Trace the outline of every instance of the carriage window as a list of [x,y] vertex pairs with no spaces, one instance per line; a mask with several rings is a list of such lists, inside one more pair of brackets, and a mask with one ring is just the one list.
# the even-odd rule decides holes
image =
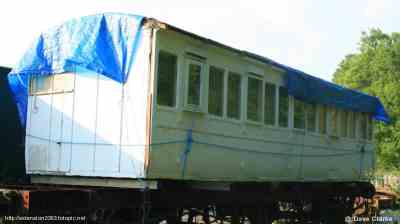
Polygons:
[[288,127],[288,119],[289,101],[288,92],[287,88],[281,87],[279,87],[279,126],[284,127]]
[[307,124],[306,122],[307,129],[308,131],[315,132],[316,130],[316,119],[317,109],[315,104],[306,104],[306,110]]
[[30,90],[31,94],[50,93],[51,93],[52,89],[53,76],[32,76],[30,82]]
[[208,108],[208,112],[211,114],[218,116],[222,116],[223,114],[223,100],[224,94],[223,96],[224,88],[224,70],[222,69],[217,68],[213,66],[210,66],[209,75],[209,87]]
[[347,137],[348,133],[347,135],[347,129],[348,113],[349,115],[348,111],[342,110],[340,116],[341,114],[340,119],[340,126],[341,132],[340,130],[341,137]]
[[329,121],[329,134],[334,136],[338,136],[338,119],[339,115],[338,110],[334,108],[330,108],[330,111],[329,116],[330,114]]
[[265,84],[265,96],[264,100],[265,100],[264,104],[265,110],[264,120],[265,124],[272,125],[276,124],[275,123],[275,111],[276,91],[276,87],[274,84],[266,83]]
[[157,95],[157,101],[158,105],[168,106],[173,107],[176,105],[176,91],[177,69],[177,56],[166,52],[160,51],[158,59],[158,72]]
[[327,132],[327,110],[326,106],[320,106],[319,111],[319,132],[323,134],[326,134]]
[[305,129],[305,106],[303,102],[299,100],[295,99],[294,100],[294,108],[293,127],[297,129]]
[[238,74],[230,72],[228,78],[228,108],[227,115],[229,118],[240,119],[241,101],[241,76]]
[[261,121],[262,117],[262,80],[261,80],[254,78],[248,78],[248,84],[247,105],[247,117],[249,120],[256,121]]
[[356,122],[355,113],[353,112],[349,112],[348,119],[348,128],[349,126],[348,134],[350,138],[355,138],[355,132]]
[[61,93],[69,91],[73,91],[74,85],[74,75],[70,73],[60,73],[62,74],[58,74],[47,76],[32,76],[30,82],[30,94],[34,95],[35,94],[52,94]]
[[360,129],[361,139],[367,139],[367,118],[366,113],[365,115],[364,113],[359,116],[360,117],[359,122],[360,120]]
[[189,61],[188,70],[188,93],[187,104],[189,105],[196,106],[200,106],[201,88],[201,82],[202,76],[201,78],[202,70],[202,66],[201,62]]
[[373,138],[373,126],[374,124],[371,116],[369,114],[368,117],[368,137],[367,135],[368,139],[368,140],[372,140]]

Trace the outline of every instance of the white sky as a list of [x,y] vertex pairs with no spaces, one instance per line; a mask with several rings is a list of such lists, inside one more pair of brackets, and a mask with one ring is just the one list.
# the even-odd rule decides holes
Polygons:
[[392,0],[345,0],[327,1],[305,0],[282,0],[274,1],[266,0],[256,1],[248,0],[244,1],[226,0],[181,1],[175,0],[162,1],[120,0],[52,0],[31,1],[13,0],[2,0],[2,9],[0,13],[0,65],[11,66],[17,64],[20,58],[30,44],[40,33],[69,19],[87,15],[105,12],[123,12],[153,17],[178,27],[218,41],[236,48],[247,50],[267,57],[325,79],[330,80],[339,62],[343,59],[345,55],[356,51],[361,32],[373,27],[380,28],[385,32],[395,32],[400,31],[400,15],[399,11],[400,1]]

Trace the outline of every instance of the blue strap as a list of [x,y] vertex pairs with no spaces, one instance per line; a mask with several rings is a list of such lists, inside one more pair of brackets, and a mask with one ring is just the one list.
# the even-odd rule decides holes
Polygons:
[[187,132],[187,137],[185,146],[185,150],[182,152],[181,156],[180,161],[182,165],[181,170],[181,174],[182,178],[184,178],[186,170],[187,164],[187,160],[188,156],[191,151],[193,142],[192,129],[189,129]]

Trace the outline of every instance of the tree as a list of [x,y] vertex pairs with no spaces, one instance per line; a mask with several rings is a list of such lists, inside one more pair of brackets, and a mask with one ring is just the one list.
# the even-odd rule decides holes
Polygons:
[[376,96],[381,100],[387,111],[392,121],[388,125],[376,122],[374,134],[377,147],[378,163],[378,167],[384,169],[400,169],[400,121],[399,117],[400,113],[400,33],[385,34],[380,29],[372,29],[368,32],[363,32],[359,46],[359,51],[353,54],[347,55],[341,63],[333,76],[333,81],[337,83],[350,88],[359,90],[368,94]]

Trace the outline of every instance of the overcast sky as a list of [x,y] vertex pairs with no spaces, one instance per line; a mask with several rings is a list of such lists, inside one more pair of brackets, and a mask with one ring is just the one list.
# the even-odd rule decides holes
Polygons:
[[373,28],[379,28],[386,32],[400,32],[400,1],[392,0],[337,0],[333,1],[313,0],[279,0],[273,1],[265,0],[257,1],[247,0],[243,1],[227,0],[180,1],[170,0],[166,1],[136,0],[47,0],[37,1],[3,0],[0,15],[0,65],[11,66],[17,64],[22,55],[32,42],[40,33],[69,19],[92,14],[106,12],[123,12],[153,17],[170,24],[237,48],[247,50],[270,58],[279,62],[299,69],[327,80],[331,80],[333,73],[345,55],[356,51],[361,32]]

